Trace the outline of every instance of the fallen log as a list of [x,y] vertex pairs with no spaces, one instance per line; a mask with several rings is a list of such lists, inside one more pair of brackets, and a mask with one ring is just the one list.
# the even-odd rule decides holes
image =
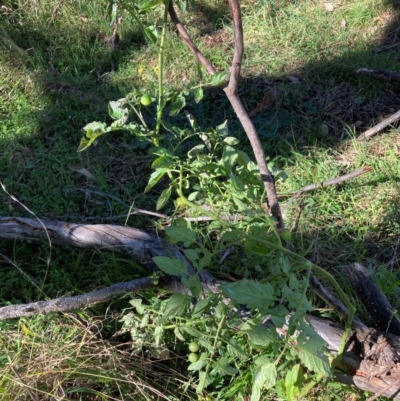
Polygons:
[[[188,274],[193,274],[193,269],[176,247],[156,236],[134,228],[100,224],[96,225],[77,224],[12,217],[0,217],[0,240],[50,241],[55,245],[120,252],[128,255],[148,269],[150,274],[156,267],[151,257],[165,255],[186,261],[188,268]],[[369,391],[400,401],[400,338],[386,331],[369,328],[358,319],[354,319],[352,337],[347,342],[344,352],[332,380],[354,386],[362,390]],[[0,308],[0,320],[12,317],[26,316],[38,313],[45,313],[71,310],[106,301],[125,292],[134,292],[156,286],[153,279],[148,277],[126,283],[120,283],[110,287],[75,297],[69,297],[23,305],[13,305]],[[331,321],[309,316],[310,323],[316,332],[326,341],[328,349],[333,355],[337,354],[344,332],[339,325]],[[218,292],[218,281],[204,270],[200,276],[204,291]],[[179,278],[168,277],[157,285],[175,291],[183,291]],[[320,284],[312,283],[317,292],[330,303],[335,304],[335,297],[327,292]],[[386,319],[393,320],[392,308],[385,299]],[[354,274],[358,279],[357,285],[361,285],[365,277],[360,280],[359,274],[365,274],[358,264]],[[380,306],[379,295],[375,294],[373,307],[378,311]],[[380,326],[391,327],[385,319],[381,319]],[[346,310],[342,307],[338,315],[345,316]]]

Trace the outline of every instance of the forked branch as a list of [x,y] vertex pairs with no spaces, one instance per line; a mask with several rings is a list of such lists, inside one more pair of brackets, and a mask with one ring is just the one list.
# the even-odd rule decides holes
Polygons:
[[[276,218],[277,222],[277,226],[279,230],[284,230],[284,224],[278,200],[273,176],[267,166],[266,159],[262,145],[256,130],[237,93],[238,82],[239,82],[244,45],[243,44],[243,32],[240,7],[238,0],[229,0],[231,10],[233,18],[235,48],[231,68],[231,72],[229,84],[223,89],[246,133],[251,144],[266,192],[269,209],[272,216]],[[171,1],[169,5],[169,14],[179,33],[192,52],[201,64],[205,67],[209,74],[214,74],[216,71],[210,62],[201,52],[196,46],[178,17]]]

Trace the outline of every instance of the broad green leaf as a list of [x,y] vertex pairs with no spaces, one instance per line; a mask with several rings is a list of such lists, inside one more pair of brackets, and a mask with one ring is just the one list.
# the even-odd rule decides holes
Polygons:
[[266,310],[275,299],[274,296],[274,288],[268,283],[262,283],[252,280],[244,279],[233,283],[226,284],[221,286],[223,292],[236,303],[245,305],[249,308],[252,309],[256,308],[262,310]]
[[187,154],[189,158],[192,158],[199,155],[206,153],[207,149],[205,145],[204,144],[200,144],[193,147],[193,148],[189,150]]
[[156,208],[156,210],[159,210],[163,208],[169,199],[171,195],[172,191],[172,187],[168,187],[168,188],[163,190],[160,196],[157,201]]
[[226,83],[227,79],[227,74],[224,72],[217,72],[211,76],[211,80],[210,85],[214,86],[218,86],[222,84]]
[[184,331],[190,335],[190,336],[195,338],[199,338],[203,337],[204,334],[201,332],[190,326],[181,326],[182,331]]
[[96,137],[106,132],[106,127],[108,126],[104,123],[100,122],[94,122],[87,124],[83,129],[85,132],[85,136],[88,138]]
[[252,390],[251,401],[258,401],[261,396],[262,390],[267,390],[275,386],[276,383],[277,373],[275,364],[270,362],[264,365],[257,367],[254,374]]
[[240,140],[235,137],[227,137],[225,138],[224,138],[223,142],[227,144],[227,145],[231,145],[232,146],[236,145],[240,143]]
[[195,89],[194,94],[195,102],[198,103],[203,99],[204,95],[203,89],[200,87],[199,87]]
[[167,235],[167,236],[176,241],[188,242],[192,243],[196,241],[196,236],[195,232],[187,228],[178,227],[170,226],[171,227],[166,227],[165,231]]
[[195,305],[192,312],[192,317],[197,317],[206,312],[207,308],[209,304],[209,300],[207,299],[201,299],[203,300],[199,300]]
[[198,263],[198,267],[199,269],[203,269],[211,265],[211,259],[212,255],[208,250],[204,249],[203,251],[204,255],[199,261]]
[[199,382],[197,387],[196,390],[197,393],[201,393],[205,388],[213,382],[213,378],[210,375],[203,371],[199,372]]
[[159,33],[156,26],[152,25],[144,27],[144,32],[146,36],[150,41],[151,43],[156,44],[157,44]]
[[234,230],[224,232],[222,236],[222,242],[231,242],[241,240],[245,235],[245,233],[240,229],[232,229]]
[[184,95],[183,97],[182,93],[178,93],[172,98],[170,107],[170,111],[169,115],[172,116],[174,116],[178,114],[182,108],[186,105],[186,101]]
[[79,145],[77,151],[80,152],[85,150],[97,139],[96,137],[89,139],[82,137]]
[[238,370],[230,365],[228,359],[223,357],[216,361],[213,361],[212,365],[215,372],[222,376],[233,376],[237,374]]
[[178,325],[176,328],[175,326],[174,332],[175,336],[180,340],[184,342],[186,341],[185,337],[184,337],[181,329]]
[[108,4],[107,5],[107,12],[110,22],[111,26],[116,21],[118,8],[118,0],[109,0]]
[[161,256],[155,256],[157,257],[153,257],[153,260],[156,264],[159,269],[166,273],[174,276],[178,276],[182,274],[187,273],[187,267],[186,263],[182,260],[170,258],[171,257]]
[[296,364],[286,373],[285,380],[286,397],[288,400],[292,400],[299,396],[303,384],[304,378],[304,374],[303,369],[300,364]]
[[148,183],[144,191],[145,193],[147,192],[157,184],[161,179],[168,171],[168,169],[164,168],[158,168],[160,169],[156,169],[151,175]]
[[223,146],[222,162],[226,172],[230,173],[235,166],[237,162],[238,157],[236,149],[228,145]]
[[203,359],[199,359],[199,360],[195,362],[190,364],[187,368],[188,371],[200,371],[207,363],[207,361]]
[[185,256],[192,262],[194,262],[198,260],[199,258],[199,254],[193,249],[185,249],[184,252]]
[[242,326],[241,331],[247,334],[250,342],[254,345],[258,346],[265,347],[272,343],[276,338],[275,334],[269,329],[263,326],[258,325],[254,325],[246,323]]
[[167,303],[162,319],[163,321],[169,318],[179,316],[183,316],[187,312],[190,305],[191,298],[189,295],[185,294],[178,293],[174,293],[170,298]]
[[163,0],[140,0],[142,1],[138,1],[135,3],[138,7],[140,12],[144,12],[156,7],[159,5],[163,4]]
[[142,299],[138,299],[139,298],[135,299],[131,299],[129,303],[136,309],[137,313],[142,314],[143,314],[146,308],[143,304],[142,306]]
[[114,129],[118,129],[124,126],[128,119],[128,117],[127,115],[115,121],[111,124],[110,128]]
[[182,277],[181,280],[182,284],[190,290],[192,294],[192,296],[197,297],[199,296],[202,290],[202,285],[198,277],[196,276],[188,276],[190,277],[185,276],[187,277]]
[[248,354],[244,352],[235,339],[228,339],[226,340],[227,344],[227,350],[231,356],[244,360],[248,359]]
[[114,120],[118,120],[128,115],[128,109],[126,108],[122,108],[121,105],[121,101],[110,101],[108,105],[108,110],[110,117],[114,119]]
[[311,371],[327,376],[331,375],[331,371],[328,358],[324,353],[320,346],[320,342],[317,340],[311,339],[303,343],[298,341],[297,348],[299,349],[298,356],[303,364]]
[[155,169],[162,168],[169,168],[169,169],[173,167],[175,163],[174,164],[174,160],[171,156],[167,155],[161,155],[153,161],[151,167]]

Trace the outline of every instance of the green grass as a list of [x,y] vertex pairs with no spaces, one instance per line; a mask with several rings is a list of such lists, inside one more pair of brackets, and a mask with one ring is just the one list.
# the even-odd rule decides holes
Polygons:
[[[397,70],[399,56],[396,46],[380,53],[375,50],[395,43],[397,2],[364,0],[333,2],[334,10],[329,12],[320,1],[290,1],[244,0],[242,5],[245,36],[245,55],[240,93],[248,110],[255,110],[269,92],[269,107],[259,110],[253,118],[269,156],[289,176],[284,182],[278,181],[278,191],[297,246],[304,249],[313,244],[312,260],[330,269],[340,278],[344,266],[359,259],[367,266],[397,306],[398,290],[388,282],[398,282],[397,240],[400,234],[398,199],[400,165],[397,134],[394,129],[362,145],[354,140],[354,136],[399,108],[400,96],[392,85],[356,75],[354,70],[363,67]],[[156,84],[157,61],[155,48],[148,44],[130,16],[125,14],[118,32],[119,40],[114,51],[106,40],[111,34],[105,11],[106,1],[5,1],[0,13],[0,179],[11,194],[41,217],[77,222],[124,224],[125,219],[112,217],[127,214],[129,205],[154,210],[158,193],[142,194],[151,171],[146,153],[134,148],[134,139],[125,134],[110,135],[86,152],[76,153],[84,125],[92,121],[108,121],[107,102],[122,97],[134,88],[152,90]],[[138,368],[141,362],[93,336],[74,317],[66,315],[24,319],[25,324],[36,334],[27,333],[14,321],[1,324],[3,354],[0,390],[6,399],[19,399],[27,387],[48,393],[44,399],[63,399],[62,392],[74,386],[96,392],[91,399],[110,398],[124,394],[126,399],[139,399],[129,392],[138,378],[124,377],[126,366]],[[53,249],[51,261],[47,266],[48,247],[16,243],[0,245],[1,252],[14,262],[14,266],[3,259],[0,298],[2,304],[33,301],[63,295],[80,293],[146,274],[126,258],[108,254]],[[220,1],[202,0],[194,11],[180,16],[205,55],[222,71],[228,71],[232,49],[232,30],[226,4]],[[197,63],[170,26],[166,48],[165,84],[170,88],[184,88],[199,83]],[[187,105],[202,127],[216,126],[228,118],[231,131],[241,139],[245,150],[249,146],[221,90],[209,89],[202,103]],[[305,185],[319,182],[351,171],[369,164],[373,171],[347,183],[312,191],[295,201],[289,195]],[[107,320],[106,338],[118,329],[118,315],[129,304],[124,300],[93,308],[84,321],[90,326],[95,319],[115,314],[117,318]],[[50,342],[60,346],[55,357],[53,347],[44,355],[47,361],[62,360],[50,377],[33,359]],[[103,349],[110,350],[110,363],[126,385],[121,387],[107,366],[100,369],[90,353],[101,357]],[[23,216],[26,212],[1,192],[1,215]],[[158,223],[148,216],[136,215],[127,221],[130,226],[153,230]],[[174,386],[157,379],[153,388],[173,394]],[[87,348],[83,357],[76,350],[79,344]],[[161,13],[148,16],[159,23]],[[252,276],[255,271],[243,269],[240,273]],[[27,365],[26,371],[18,372],[18,366]],[[86,373],[78,373],[80,363]],[[167,212],[173,210],[172,203],[167,206]],[[58,382],[61,387],[45,384]]]

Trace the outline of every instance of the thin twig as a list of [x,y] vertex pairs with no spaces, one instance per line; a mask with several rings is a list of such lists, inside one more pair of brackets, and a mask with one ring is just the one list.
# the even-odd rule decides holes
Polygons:
[[399,111],[387,118],[382,121],[370,129],[359,135],[357,139],[360,141],[371,137],[383,130],[385,127],[395,122],[400,119],[400,109]]
[[368,172],[372,171],[372,167],[370,166],[365,166],[359,169],[358,169],[351,173],[346,174],[338,177],[327,180],[321,183],[311,184],[303,187],[293,196],[295,197],[299,197],[302,193],[331,185],[334,185],[357,177]]

